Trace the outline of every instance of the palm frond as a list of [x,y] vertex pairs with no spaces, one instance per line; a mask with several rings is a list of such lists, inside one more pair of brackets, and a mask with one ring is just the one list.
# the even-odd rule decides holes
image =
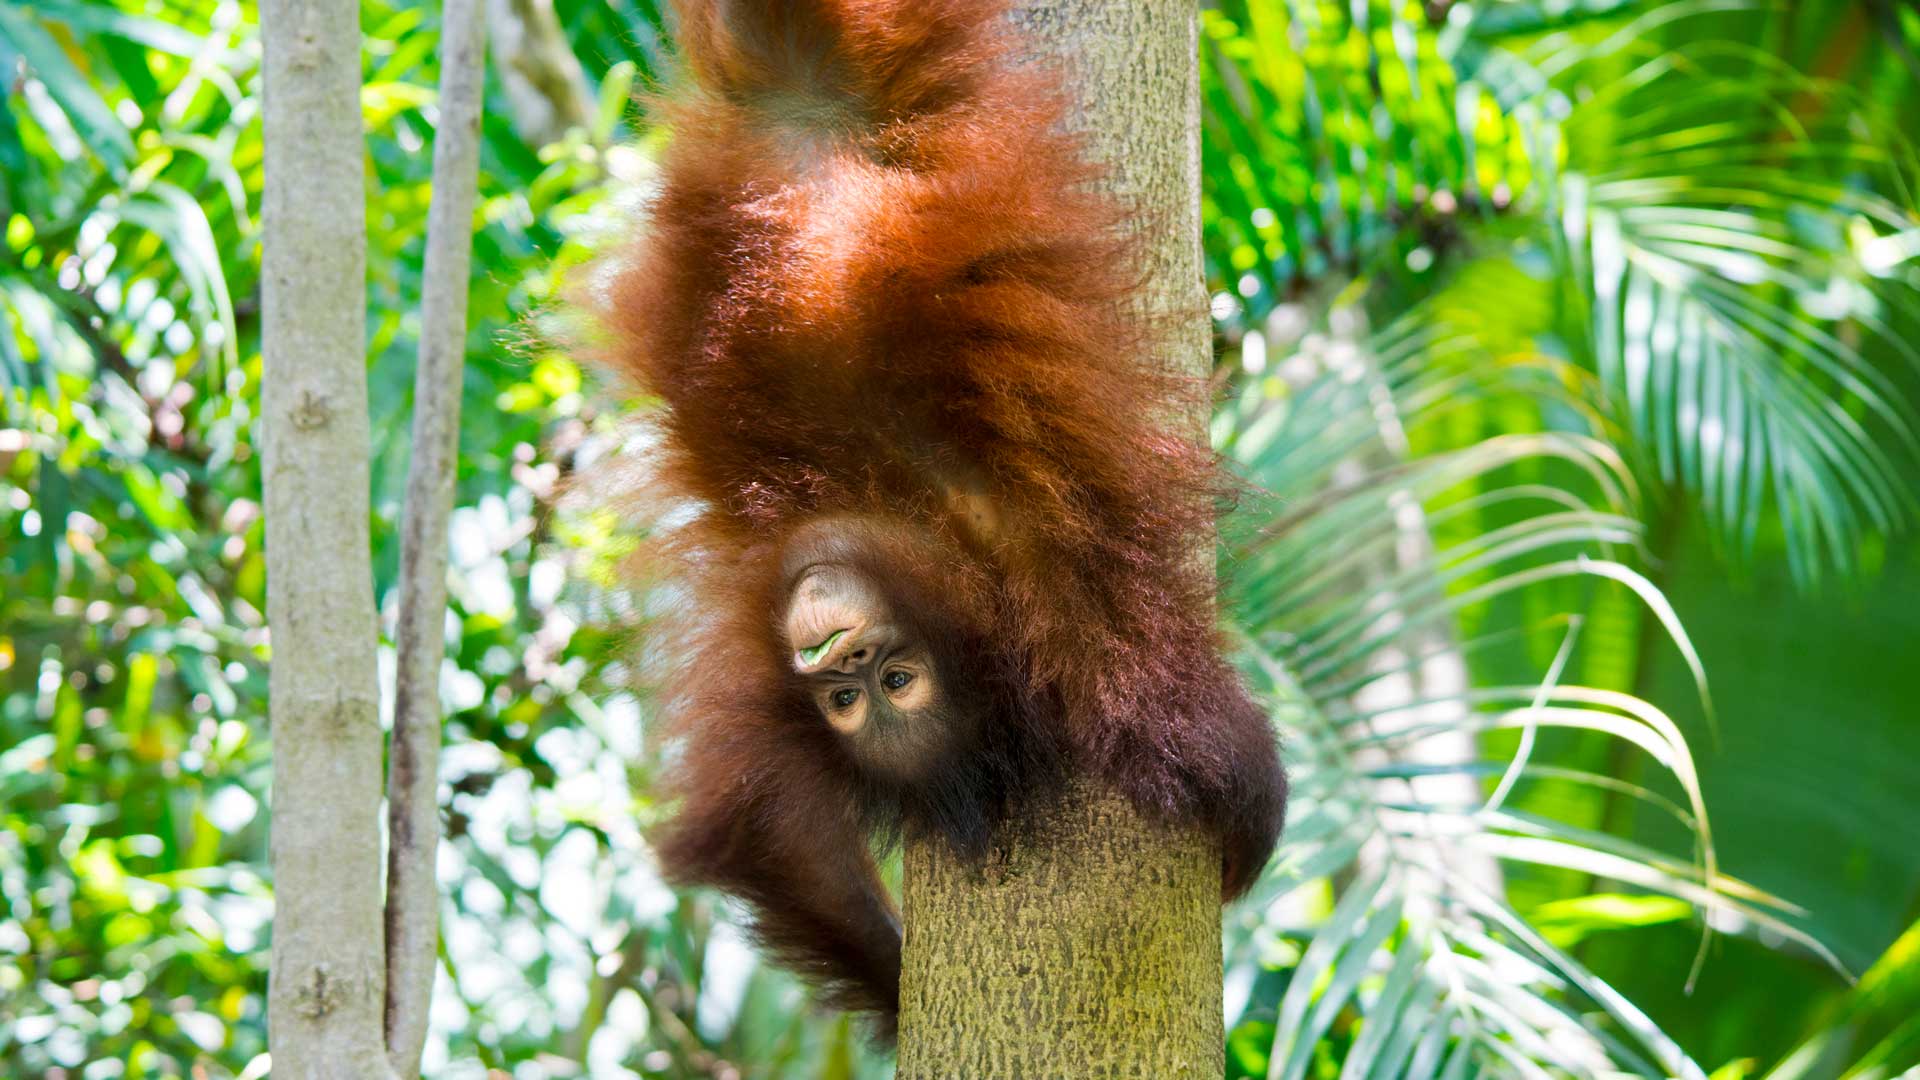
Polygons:
[[1912,1076],[1920,1067],[1920,922],[1909,926],[1842,999],[1834,1003],[1807,1037],[1774,1069],[1766,1074],[1766,1080],[1809,1080],[1814,1077],[1835,1076],[1851,1080],[1873,1080]]
[[1545,348],[1557,348],[1598,372],[1621,428],[1649,473],[1693,497],[1736,558],[1750,558],[1769,523],[1778,522],[1796,579],[1811,586],[1828,573],[1857,577],[1863,540],[1909,527],[1918,506],[1910,479],[1920,459],[1920,416],[1913,407],[1920,354],[1908,341],[1920,315],[1920,293],[1904,270],[1914,253],[1900,241],[1915,225],[1912,154],[1882,118],[1844,89],[1797,75],[1758,51],[1723,42],[1656,51],[1576,98],[1587,66],[1619,65],[1616,48],[1647,45],[1646,19],[1676,19],[1709,6],[1690,4],[1648,14],[1596,49],[1580,50],[1555,37],[1536,45],[1550,104],[1540,115],[1565,115],[1550,133],[1557,163],[1530,231],[1507,250],[1517,269],[1490,290],[1482,267],[1454,285],[1456,295],[1472,291],[1488,322],[1510,322],[1509,289],[1531,290],[1551,300],[1552,320],[1526,330]]
[[1714,38],[1686,43],[1689,26],[1754,11],[1752,0],[1684,0],[1672,4],[1488,5],[1433,26],[1415,8],[1380,4],[1329,6],[1223,0],[1204,14],[1203,62],[1209,271],[1217,289],[1251,322],[1327,277],[1360,273],[1383,305],[1402,310],[1441,289],[1490,364],[1515,346],[1576,362],[1599,374],[1612,438],[1647,482],[1683,493],[1712,522],[1725,553],[1748,560],[1778,533],[1800,584],[1859,577],[1867,538],[1895,534],[1914,523],[1920,447],[1919,289],[1910,268],[1920,251],[1915,154],[1890,118],[1847,88],[1800,75],[1763,50]]
[[[1492,437],[1451,451],[1408,457],[1404,447],[1463,407],[1523,390],[1532,402],[1557,395],[1575,409],[1586,399],[1581,379],[1536,366],[1476,371],[1477,344],[1419,313],[1370,338],[1310,335],[1268,375],[1251,380],[1216,420],[1217,442],[1273,509],[1232,535],[1225,564],[1228,604],[1255,679],[1274,701],[1294,776],[1292,821],[1283,855],[1228,938],[1235,1068],[1278,1079],[1327,1074],[1333,1062],[1342,1076],[1705,1076],[1659,1026],[1535,927],[1503,897],[1502,867],[1560,867],[1686,902],[1716,928],[1767,928],[1832,961],[1781,901],[1720,875],[1692,755],[1679,728],[1655,706],[1622,693],[1563,681],[1584,611],[1580,591],[1625,586],[1660,620],[1703,680],[1685,635],[1660,593],[1628,566],[1641,543],[1632,470],[1605,442],[1572,434]],[[1620,792],[1676,819],[1696,841],[1684,858],[1532,813],[1508,797],[1541,779]],[[1677,796],[1530,759],[1531,733],[1549,728],[1598,732],[1639,749],[1662,768]],[[1557,642],[1547,677],[1536,685],[1478,685],[1464,670],[1475,653]],[[1485,620],[1469,635],[1462,614],[1522,594],[1534,599],[1528,618]],[[1521,747],[1505,760],[1488,753],[1492,733],[1519,731]],[[1524,477],[1547,467],[1579,480],[1545,485]],[[1448,528],[1448,518],[1476,519],[1473,528]]]
[[1622,81],[1603,108],[1634,120],[1610,142],[1585,137],[1591,104],[1575,110],[1566,124],[1570,159],[1561,219],[1569,223],[1563,266],[1590,281],[1592,357],[1643,446],[1653,451],[1661,477],[1694,492],[1739,552],[1752,552],[1766,498],[1779,508],[1796,574],[1811,582],[1827,565],[1844,575],[1856,572],[1860,538],[1908,525],[1916,503],[1908,478],[1920,448],[1910,382],[1920,356],[1897,327],[1920,317],[1920,292],[1864,262],[1857,244],[1911,225],[1914,217],[1863,179],[1882,172],[1898,183],[1903,165],[1879,143],[1857,139],[1841,127],[1855,118],[1834,91],[1792,77],[1736,83],[1703,74],[1681,53],[1644,66]]

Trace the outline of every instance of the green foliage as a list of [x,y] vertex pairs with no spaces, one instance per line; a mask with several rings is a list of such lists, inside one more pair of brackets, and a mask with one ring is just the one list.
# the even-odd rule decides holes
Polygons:
[[[1215,441],[1250,483],[1222,545],[1225,600],[1250,673],[1286,734],[1297,794],[1287,846],[1252,901],[1228,913],[1229,1072],[1236,1076],[1675,1075],[1890,1076],[1915,1065],[1911,931],[1847,991],[1823,951],[1863,967],[1911,917],[1920,882],[1909,843],[1776,842],[1799,821],[1839,835],[1906,823],[1895,767],[1920,750],[1901,683],[1860,689],[1861,667],[1825,664],[1771,619],[1780,582],[1868,581],[1913,516],[1917,237],[1910,130],[1920,110],[1920,18],[1891,6],[1814,0],[1783,13],[1728,2],[1430,3],[1219,0],[1201,12],[1205,245],[1223,362]],[[232,0],[43,0],[0,8],[0,244],[0,1073],[29,1077],[262,1076],[269,916],[265,584],[253,429],[259,383],[259,47],[253,5]],[[660,11],[651,1],[554,5],[582,73],[587,128],[531,146],[517,88],[497,69],[488,81],[445,669],[445,942],[427,1066],[435,1076],[875,1076],[888,1068],[750,952],[726,905],[660,883],[641,835],[655,815],[645,711],[627,684],[641,620],[617,588],[625,538],[594,502],[587,466],[617,445],[615,394],[529,333],[647,177],[646,132],[626,103],[664,70]],[[376,590],[390,618],[435,111],[434,9],[387,0],[363,5]],[[1887,658],[1914,650],[1912,575],[1891,574],[1869,616]],[[1860,744],[1826,750],[1809,701],[1855,711]],[[1822,607],[1802,621],[1842,637],[1850,616]],[[1704,920],[1720,932],[1686,1000]],[[1714,1007],[1763,986],[1767,1011]],[[1773,593],[1731,592],[1725,567]],[[1701,709],[1703,660],[1722,711]]]
[[[1249,638],[1259,680],[1279,704],[1295,776],[1287,856],[1258,900],[1269,916],[1229,947],[1251,961],[1280,938],[1298,948],[1265,984],[1257,977],[1236,1033],[1271,1029],[1267,1077],[1314,1077],[1335,1027],[1359,1023],[1359,1036],[1333,1054],[1343,1076],[1400,1076],[1540,1066],[1564,1074],[1704,1075],[1660,1027],[1582,965],[1505,898],[1502,866],[1579,871],[1666,895],[1682,917],[1699,908],[1742,918],[1819,947],[1781,918],[1784,904],[1720,876],[1691,752],[1673,721],[1647,701],[1567,679],[1587,606],[1556,600],[1551,585],[1582,579],[1623,584],[1642,597],[1690,656],[1691,649],[1656,590],[1628,566],[1641,536],[1625,464],[1602,443],[1557,432],[1500,435],[1404,461],[1394,454],[1469,399],[1513,393],[1510,374],[1457,367],[1447,357],[1471,346],[1400,326],[1363,339],[1304,341],[1280,375],[1249,383],[1216,421],[1226,451],[1270,499],[1291,508],[1233,544],[1228,601]],[[1677,800],[1650,785],[1625,785],[1624,794],[1671,814],[1694,840],[1694,862],[1548,816],[1522,798],[1542,780],[1592,793],[1622,789],[1614,778],[1532,757],[1538,731],[1588,731],[1644,752],[1667,774]],[[1466,679],[1465,658],[1527,649],[1537,638],[1556,643],[1543,683],[1506,685]],[[1461,618],[1512,594],[1547,593],[1543,610],[1520,617]],[[1522,742],[1510,757],[1476,752],[1476,734],[1518,730]],[[1558,467],[1574,474],[1549,487],[1526,479]]]
[[0,116],[8,258],[0,261],[0,483],[0,734],[5,780],[0,782],[0,951],[17,958],[0,969],[0,1063],[22,1076],[99,1059],[120,1062],[123,1075],[167,1075],[174,1063],[219,1058],[239,1070],[264,1052],[264,953],[272,896],[264,878],[267,763],[260,714],[265,688],[264,572],[249,430],[259,371],[232,299],[255,290],[249,200],[258,196],[259,164],[235,153],[256,101],[222,92],[254,77],[230,24],[210,8],[172,24],[106,6],[56,5],[0,12],[0,59],[15,49],[34,78]]
[[1783,530],[1796,578],[1809,585],[1831,572],[1857,580],[1870,539],[1900,532],[1913,518],[1918,354],[1909,343],[1920,323],[1911,204],[1916,161],[1897,120],[1906,95],[1874,97],[1832,72],[1809,73],[1747,40],[1745,15],[1723,3],[1691,2],[1550,14],[1521,4],[1493,6],[1482,18],[1463,4],[1435,26],[1414,6],[1228,3],[1205,13],[1208,251],[1215,279],[1242,299],[1251,326],[1307,284],[1350,273],[1374,282],[1384,311],[1424,303],[1495,356],[1517,348],[1575,361],[1601,377],[1602,403],[1643,480],[1685,493],[1715,522],[1724,551],[1750,561],[1764,531]]
[[[1729,552],[1750,560],[1764,523],[1785,530],[1787,556],[1802,582],[1816,582],[1827,569],[1856,578],[1865,538],[1895,533],[1909,524],[1916,501],[1906,478],[1915,465],[1915,383],[1920,355],[1907,343],[1920,316],[1920,293],[1896,250],[1913,217],[1903,203],[1915,174],[1913,157],[1883,109],[1844,86],[1805,77],[1758,50],[1718,40],[1655,53],[1612,45],[1581,51],[1549,39],[1532,50],[1573,73],[1605,72],[1590,97],[1566,105],[1556,135],[1564,150],[1541,230],[1509,239],[1507,274],[1496,264],[1463,279],[1450,297],[1478,324],[1555,339],[1598,375],[1647,472],[1697,498]],[[1554,312],[1545,325],[1516,324],[1510,309],[1487,310],[1487,297],[1538,289]]]
[[1767,1074],[1768,1080],[1790,1080],[1836,1074],[1847,1080],[1867,1080],[1898,1075],[1920,1066],[1920,923],[1910,927],[1862,977],[1857,985],[1822,1016],[1814,1032],[1777,1068]]
[[[1229,1052],[1246,1075],[1705,1074],[1695,1048],[1778,1046],[1772,1030],[1676,993],[1716,951],[1771,970],[1746,943],[1710,951],[1689,915],[1839,965],[1815,931],[1851,937],[1837,920],[1743,885],[1722,871],[1688,731],[1644,695],[1689,716],[1705,694],[1700,660],[1660,590],[1675,531],[1704,517],[1721,553],[1750,574],[1784,561],[1800,585],[1867,574],[1912,515],[1915,386],[1908,327],[1920,309],[1905,239],[1913,227],[1910,153],[1894,120],[1909,91],[1868,96],[1861,80],[1804,76],[1760,19],[1732,5],[1456,6],[1439,25],[1414,8],[1223,3],[1206,17],[1209,240],[1216,309],[1243,391],[1216,420],[1216,438],[1263,496],[1224,567],[1231,602],[1293,739],[1297,792],[1279,905],[1245,942],[1259,962]],[[1872,763],[1851,753],[1812,773],[1773,750],[1732,810],[1743,827],[1781,795],[1823,804]],[[1875,874],[1904,883],[1860,902],[1880,917],[1912,903],[1911,857],[1867,850]],[[1796,958],[1773,984],[1801,988],[1773,1017],[1804,1015],[1807,988],[1836,982]],[[1722,726],[1808,723],[1743,693]],[[1742,861],[1800,896],[1825,892],[1744,844]],[[1799,28],[1844,44],[1861,29],[1823,10]],[[1696,609],[1732,601],[1699,567],[1686,584]],[[1642,1014],[1588,965],[1630,984],[1665,1011]],[[1766,849],[1818,808],[1806,806],[1752,839]],[[1746,623],[1750,638],[1789,642],[1795,624]],[[1897,64],[1915,30],[1903,23],[1880,62]],[[1423,86],[1458,107],[1417,116]],[[1708,961],[1707,983],[1737,988],[1740,976]]]

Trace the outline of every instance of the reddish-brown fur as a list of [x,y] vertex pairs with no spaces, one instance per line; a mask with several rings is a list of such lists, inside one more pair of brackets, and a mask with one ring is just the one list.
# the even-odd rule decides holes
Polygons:
[[[890,1029],[897,991],[900,935],[888,900],[874,876],[868,836],[895,819],[976,855],[999,822],[1059,790],[1069,770],[1104,778],[1156,819],[1210,830],[1224,841],[1223,893],[1237,896],[1264,864],[1280,828],[1285,788],[1267,721],[1220,657],[1206,549],[1220,492],[1214,458],[1186,423],[1203,402],[1200,383],[1169,375],[1131,299],[1140,266],[1075,139],[1063,133],[1058,91],[1045,77],[1012,61],[999,6],[979,0],[682,0],[678,28],[688,79],[660,108],[670,133],[644,229],[603,275],[594,302],[606,330],[604,359],[661,400],[648,494],[659,515],[651,537],[684,593],[664,707],[683,743],[675,770],[682,807],[661,840],[661,858],[678,881],[713,883],[750,904],[762,942],[846,1007],[876,1012]],[[878,521],[899,540],[888,558],[915,602],[937,608],[990,699],[991,731],[941,806],[904,805],[860,776],[823,720],[795,696],[779,632],[781,550],[796,528],[829,514]],[[954,493],[985,497],[997,521],[972,533],[949,510]]]

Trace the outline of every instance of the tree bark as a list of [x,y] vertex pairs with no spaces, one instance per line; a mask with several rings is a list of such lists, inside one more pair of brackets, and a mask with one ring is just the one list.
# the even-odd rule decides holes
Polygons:
[[412,446],[403,528],[396,628],[396,685],[388,780],[388,864],[385,918],[385,1033],[391,1066],[400,1077],[418,1076],[438,958],[438,890],[435,870],[439,830],[437,765],[442,734],[438,678],[444,657],[448,523],[455,485],[484,67],[485,18],[479,0],[447,0],[443,7],[440,83],[412,431]]
[[1035,822],[984,870],[959,861],[937,843],[910,844],[905,857],[903,903],[905,938],[899,1066],[901,1080],[963,1077],[985,1080],[1220,1077],[1223,1069],[1219,854],[1209,839],[1152,826],[1119,796],[1082,785],[1049,819]]
[[264,0],[261,10],[264,49],[266,178],[264,191],[262,452],[271,647],[270,702],[273,735],[272,854],[276,901],[269,997],[269,1043],[276,1077],[294,1080],[388,1076],[380,1032],[384,974],[381,922],[379,809],[381,764],[369,534],[369,431],[364,357],[365,301],[364,146],[360,116],[358,7],[352,0]]
[[[1048,820],[1033,822],[990,867],[970,868],[937,844],[912,844],[906,853],[903,895],[904,946],[899,1074],[904,1080],[946,1078],[1219,1077],[1224,1069],[1218,852],[1207,837],[1169,832],[1145,821],[1125,800],[1084,784]],[[1141,303],[1154,315],[1184,327],[1165,362],[1202,378],[1210,366],[1210,337],[1200,251],[1199,130],[1196,10],[1192,0],[1050,0],[1023,5],[1015,14],[1040,63],[1060,65],[1076,104],[1072,122],[1083,127],[1146,246],[1150,276]]]

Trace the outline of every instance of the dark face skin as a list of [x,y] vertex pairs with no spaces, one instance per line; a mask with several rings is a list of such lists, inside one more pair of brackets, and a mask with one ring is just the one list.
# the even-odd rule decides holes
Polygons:
[[934,762],[943,748],[959,734],[940,668],[928,644],[865,571],[848,562],[821,561],[799,569],[789,595],[783,630],[791,662],[807,696],[864,767],[892,779],[909,781]]

